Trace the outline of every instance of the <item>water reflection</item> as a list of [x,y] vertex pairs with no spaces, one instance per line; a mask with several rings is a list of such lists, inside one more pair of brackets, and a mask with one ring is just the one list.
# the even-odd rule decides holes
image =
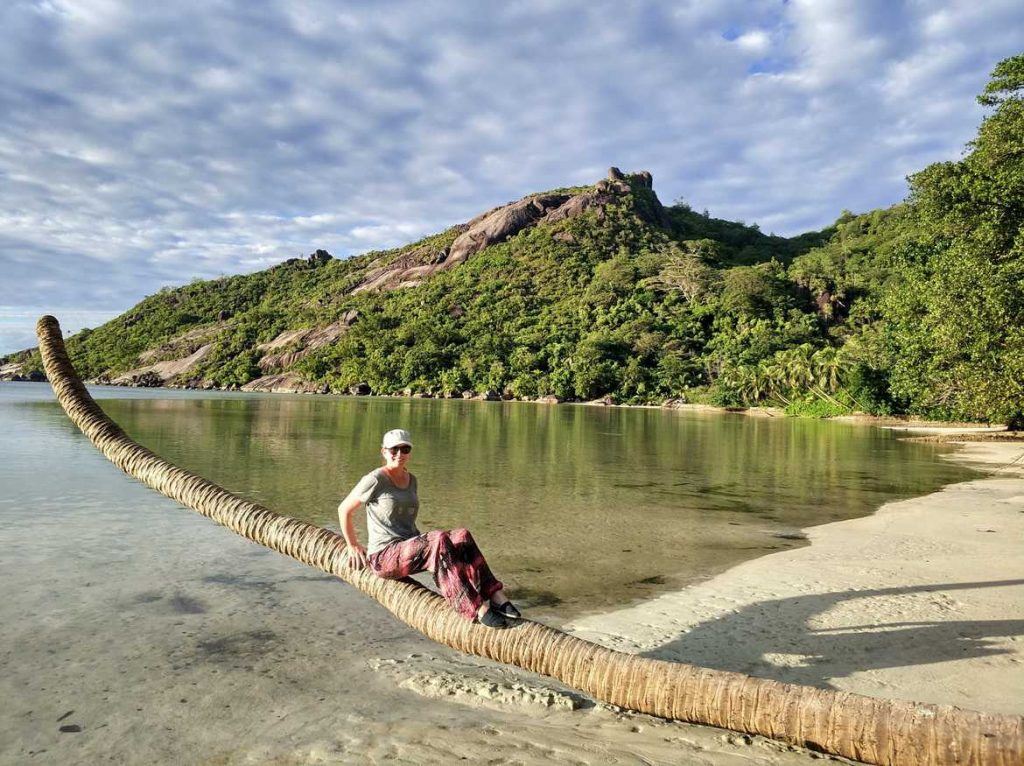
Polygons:
[[[165,458],[280,512],[337,527],[336,504],[361,475],[377,465],[380,435],[395,426],[411,430],[416,444],[411,467],[420,479],[422,528],[469,526],[500,577],[520,599],[562,617],[617,605],[702,578],[761,553],[801,544],[795,528],[863,515],[892,499],[925,493],[974,474],[937,457],[947,446],[898,442],[889,432],[843,424],[781,418],[508,403],[133,391],[95,388],[103,407],[134,438]],[[39,417],[55,420],[55,403],[36,403]],[[74,432],[65,418],[61,432]]]

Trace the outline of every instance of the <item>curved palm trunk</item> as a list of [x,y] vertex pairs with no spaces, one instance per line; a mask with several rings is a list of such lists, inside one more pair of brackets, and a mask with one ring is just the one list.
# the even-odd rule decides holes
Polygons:
[[1024,757],[1024,717],[985,714],[954,707],[887,700],[784,683],[616,652],[528,620],[507,631],[494,631],[462,619],[437,595],[415,583],[380,579],[368,571],[350,572],[346,569],[347,550],[342,537],[332,531],[276,513],[234,495],[208,481],[171,464],[131,440],[96,404],[70,364],[56,319],[44,315],[36,327],[48,379],[67,414],[103,454],[129,475],[251,540],[343,579],[371,596],[407,624],[446,646],[555,678],[595,698],[628,709],[663,717],[755,734],[874,764],[1021,764]]

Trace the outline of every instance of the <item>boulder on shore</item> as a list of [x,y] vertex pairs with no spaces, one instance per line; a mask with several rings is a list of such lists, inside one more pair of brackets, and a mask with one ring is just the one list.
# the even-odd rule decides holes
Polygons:
[[12,362],[0,365],[0,380],[9,381],[19,381],[26,380],[22,373],[22,365],[19,363]]
[[114,385],[124,386],[145,387],[163,387],[165,380],[161,375],[152,370],[144,371],[129,375],[123,375],[114,381]]
[[242,386],[240,390],[253,392],[314,393],[327,394],[330,388],[325,384],[308,381],[293,373],[280,374],[268,375],[249,382]]

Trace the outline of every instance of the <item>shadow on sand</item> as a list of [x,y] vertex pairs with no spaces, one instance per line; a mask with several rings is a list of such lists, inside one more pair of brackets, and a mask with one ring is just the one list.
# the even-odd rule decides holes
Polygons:
[[[899,618],[900,612],[919,607],[926,598],[928,611],[951,610],[956,604],[946,593],[953,591],[1024,585],[1024,579],[843,591],[763,601],[699,624],[668,643],[643,654],[649,657],[685,662],[709,668],[740,672],[748,675],[832,689],[829,680],[868,670],[927,664],[1009,653],[991,639],[1024,636],[1024,620],[928,621]],[[885,597],[874,613],[870,605],[860,613],[877,616],[877,622],[829,628],[813,628],[815,618],[845,601]]]

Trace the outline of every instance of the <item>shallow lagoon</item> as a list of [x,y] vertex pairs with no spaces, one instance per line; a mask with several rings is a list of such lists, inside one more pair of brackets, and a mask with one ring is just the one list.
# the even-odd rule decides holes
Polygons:
[[[709,413],[517,403],[275,395],[92,387],[105,410],[134,438],[167,459],[279,512],[337,528],[336,503],[362,474],[377,465],[380,433],[396,426],[411,430],[416,444],[411,465],[421,488],[421,528],[469,526],[500,578],[534,614],[554,621],[614,607],[711,576],[743,560],[800,544],[800,527],[865,515],[889,500],[923,494],[974,474],[938,457],[948,446],[899,442],[890,431],[841,423]],[[0,383],[0,425],[9,438],[2,509],[5,521],[59,526],[69,496],[80,496],[87,478],[74,465],[93,449],[61,412],[47,385]],[[89,498],[95,504],[120,504],[138,491],[132,479],[102,482],[104,497]]]

